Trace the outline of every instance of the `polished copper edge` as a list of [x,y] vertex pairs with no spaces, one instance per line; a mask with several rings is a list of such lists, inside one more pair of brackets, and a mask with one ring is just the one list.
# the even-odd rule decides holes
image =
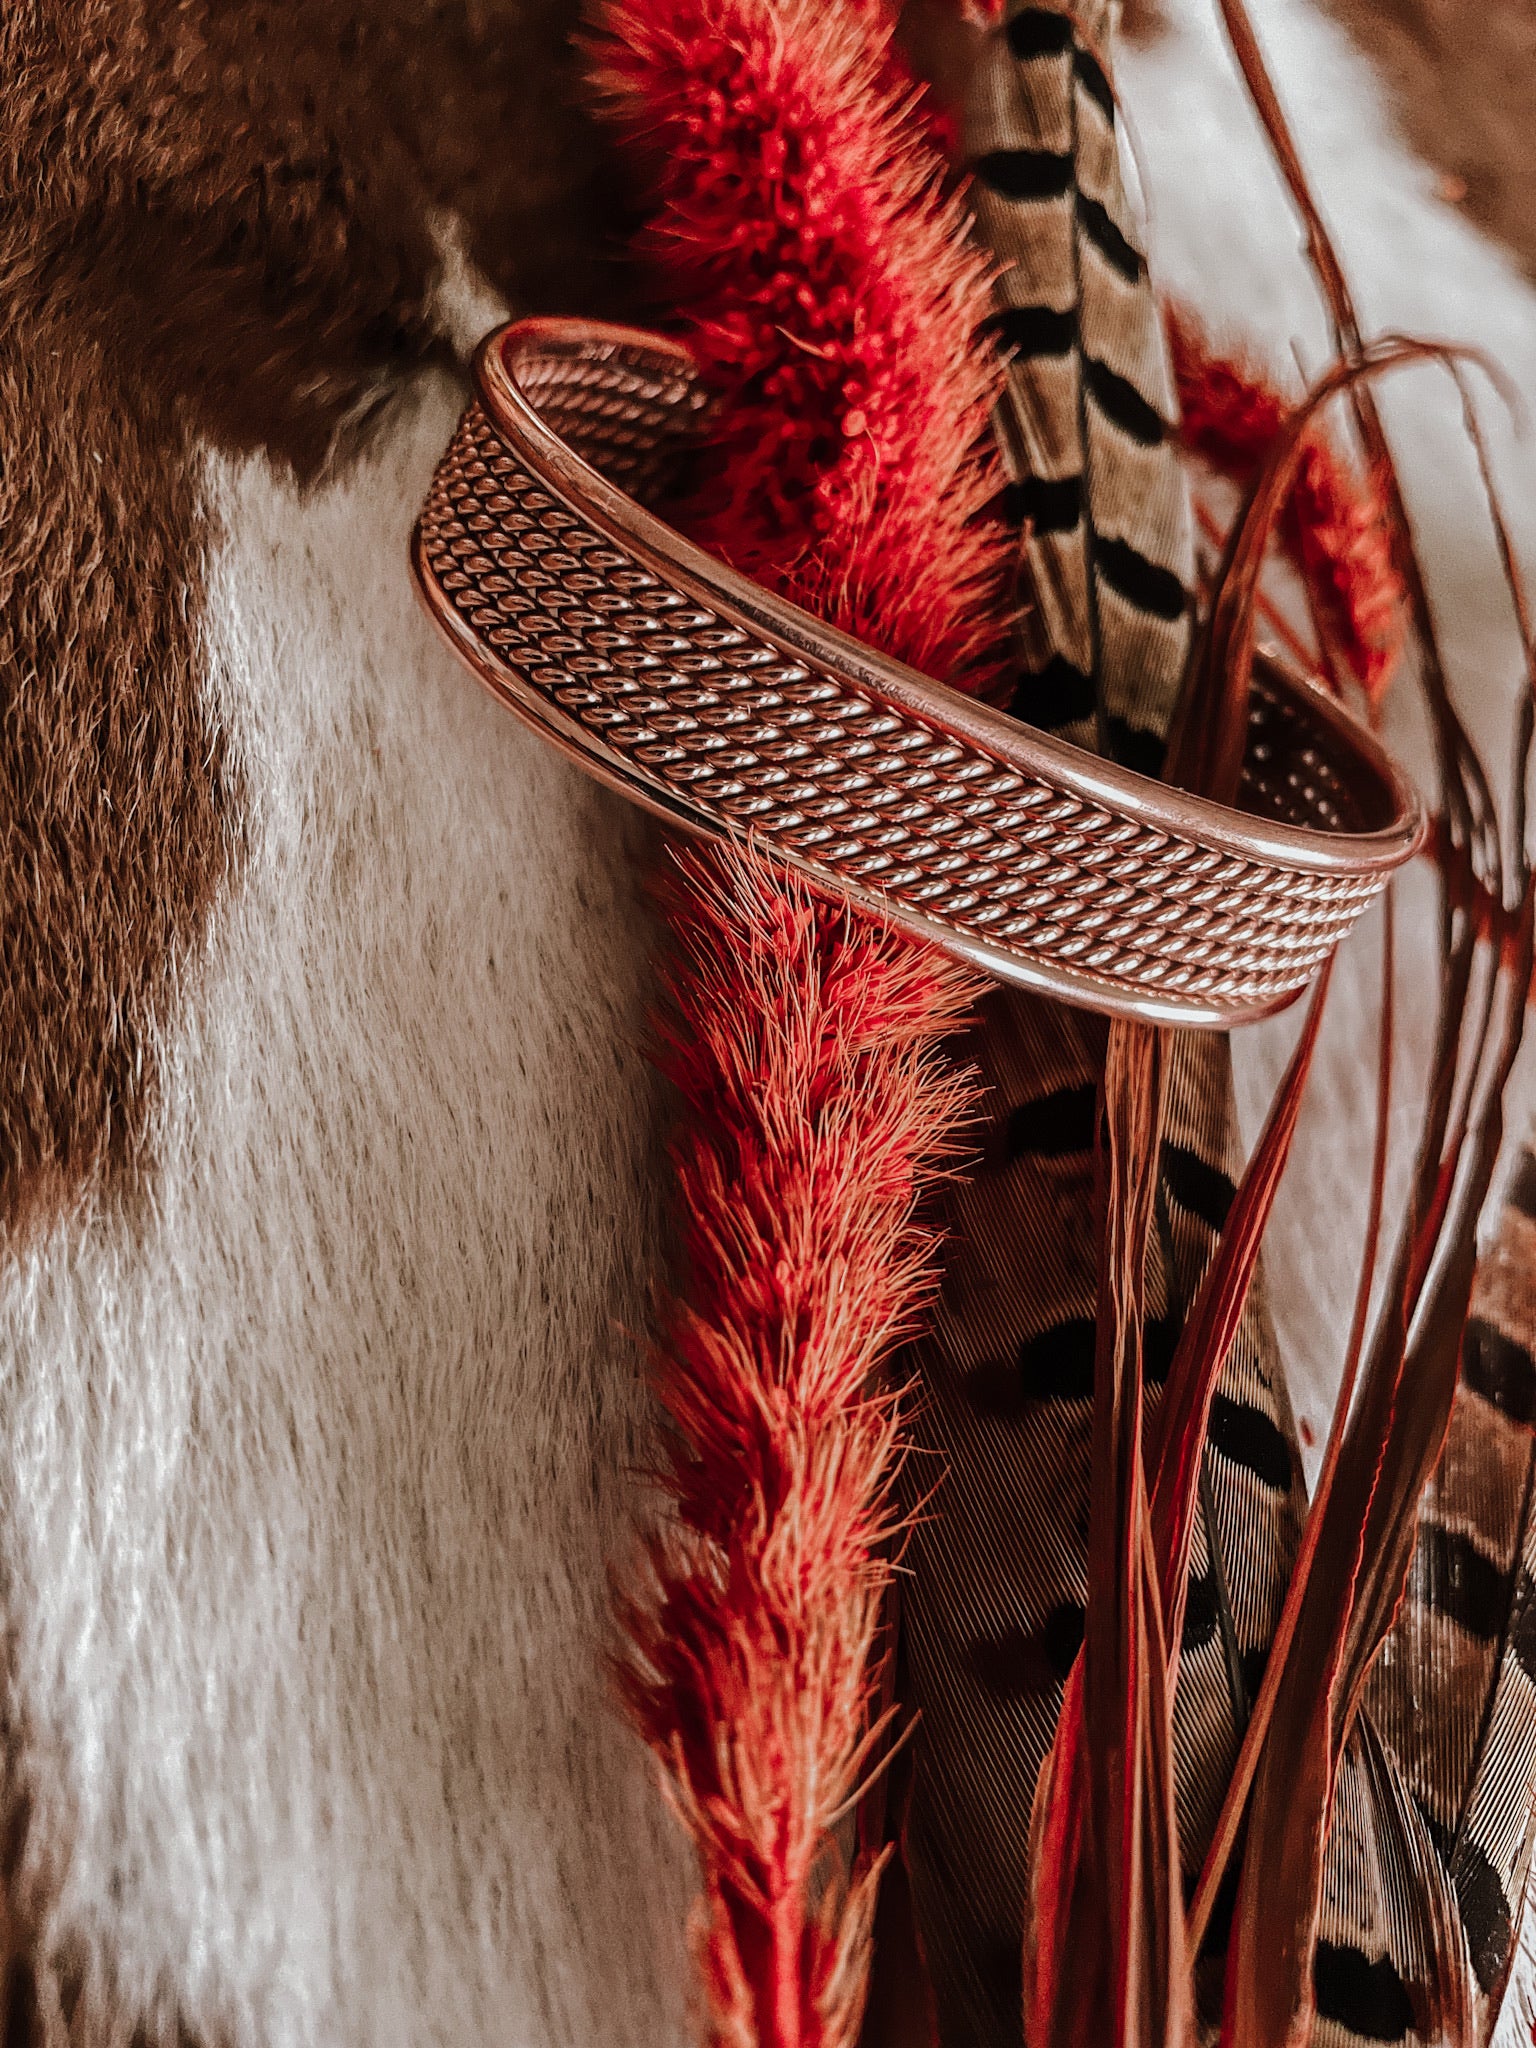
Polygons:
[[463,660],[500,701],[591,774],[695,835],[751,841],[825,888],[1001,978],[1083,1006],[1153,1022],[1226,1029],[1291,1002],[1424,834],[1418,796],[1374,738],[1317,687],[1266,657],[1256,665],[1241,810],[1194,797],[1058,741],[868,648],[724,566],[644,509],[704,425],[709,403],[684,346],[638,331],[549,318],[515,323],[487,337],[475,359],[478,392],[438,470],[411,544],[414,572],[428,611]]

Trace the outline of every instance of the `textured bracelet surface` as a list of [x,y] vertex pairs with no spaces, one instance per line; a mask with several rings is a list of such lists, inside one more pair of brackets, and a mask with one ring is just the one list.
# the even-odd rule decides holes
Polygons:
[[441,463],[413,539],[413,566],[428,609],[462,658],[501,701],[598,777],[693,833],[753,840],[820,884],[1002,977],[1099,1010],[1220,1029],[1272,1012],[1295,997],[1423,834],[1417,796],[1375,741],[1320,691],[1263,660],[1255,668],[1240,810],[1195,798],[1054,740],[870,650],[726,568],[644,509],[698,437],[709,405],[685,347],[656,337],[572,320],[521,321],[487,338],[476,360],[478,395]]

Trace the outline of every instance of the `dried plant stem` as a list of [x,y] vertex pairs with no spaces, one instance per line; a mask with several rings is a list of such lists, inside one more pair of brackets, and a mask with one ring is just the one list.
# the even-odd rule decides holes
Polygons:
[[[1165,1033],[1119,1019],[1110,1025],[1104,1070],[1099,1171],[1100,1249],[1089,1544],[1090,1599],[1082,1657],[1074,1669],[1037,1797],[1025,1970],[1025,2038],[1036,2048],[1096,2041],[1152,2048],[1185,2041],[1192,2013],[1174,1805],[1169,1671],[1161,1594],[1151,1543],[1143,1452],[1142,1332],[1145,1316],[1145,1256],[1156,1186]],[[1085,1972],[1072,1961],[1086,1952],[1099,1954],[1102,1967]]]
[[1183,695],[1169,745],[1168,779],[1230,803],[1236,800],[1247,727],[1247,707],[1259,582],[1269,542],[1308,455],[1310,431],[1316,418],[1336,397],[1356,390],[1381,373],[1420,361],[1453,361],[1468,352],[1406,338],[1387,337],[1350,359],[1342,359],[1324,372],[1291,410],[1256,471],[1240,515],[1234,523],[1213,588],[1210,613],[1190,683]]
[[648,1583],[621,1610],[631,1648],[622,1678],[634,1717],[666,1766],[672,1799],[699,1849],[704,1894],[696,1935],[711,2041],[769,2048],[852,2048],[862,2007],[864,1953],[880,1857],[844,1872],[832,1832],[871,1767],[881,1730],[872,1706],[871,1652],[890,1571],[891,1484],[899,1451],[896,1399],[874,1370],[920,1304],[931,1276],[933,1241],[913,1221],[919,1187],[942,1163],[968,1091],[935,1052],[971,991],[950,963],[807,891],[750,857],[684,856],[671,918],[679,943],[664,1061],[687,1109],[677,1151],[690,1287],[671,1313],[656,1367],[659,1396],[677,1432],[666,1482],[678,1512],[650,1538]]
[[1204,1939],[1219,1888],[1235,1848],[1247,1799],[1274,1707],[1278,1684],[1298,1618],[1301,1592],[1307,1581],[1321,1521],[1316,1508],[1331,1492],[1344,1425],[1353,1398],[1378,1259],[1385,1191],[1386,1153],[1390,1125],[1391,1069],[1395,1036],[1395,899],[1389,886],[1383,905],[1382,1014],[1378,1036],[1378,1071],[1375,1132],[1367,1218],[1352,1321],[1335,1402],[1335,1411],[1298,1558],[1259,1689],[1189,1911],[1189,1937],[1195,1951]]
[[[1368,383],[1357,377],[1348,388],[1368,465],[1381,480],[1391,518],[1393,553],[1419,643],[1421,680],[1434,732],[1446,842],[1442,919],[1445,965],[1425,1127],[1406,1216],[1389,1276],[1383,1320],[1369,1350],[1354,1413],[1336,1418],[1326,1493],[1315,1506],[1292,1594],[1294,1609],[1283,1658],[1272,1652],[1275,1689],[1248,1809],[1248,1839],[1228,1960],[1225,2042],[1247,2048],[1299,2037],[1307,2028],[1325,1838],[1337,1769],[1370,1665],[1401,1595],[1414,1538],[1416,1503],[1444,1440],[1475,1260],[1475,1224],[1498,1155],[1502,1093],[1523,1028],[1531,955],[1533,901],[1524,843],[1524,788],[1530,749],[1531,636],[1523,593],[1475,421],[1469,417],[1526,652],[1526,690],[1518,732],[1514,843],[1506,863],[1488,780],[1450,700],[1431,609],[1391,452]],[[1364,347],[1348,286],[1311,193],[1242,0],[1219,0],[1237,60],[1297,207],[1346,364],[1362,365],[1388,344]],[[1476,953],[1485,935],[1468,909],[1481,890],[1506,910],[1515,931],[1515,970],[1495,1000],[1492,971],[1469,1013]],[[1446,2015],[1464,2009],[1464,1986],[1448,1981],[1426,1987],[1433,2008]],[[1443,1973],[1459,1968],[1434,1941],[1428,1948]],[[1236,1837],[1230,1811],[1219,1834],[1224,1844]]]
[[[1319,671],[1323,663],[1319,649],[1309,645],[1276,603],[1261,591],[1257,603],[1257,614],[1296,663],[1305,671]],[[1226,533],[1208,503],[1197,498],[1194,506],[1201,538],[1213,547],[1225,546]],[[1201,591],[1207,599],[1213,579],[1207,564],[1202,567]]]
[[[854,2048],[863,2008],[879,1849],[845,1867],[835,1830],[877,1762],[884,1732],[874,1651],[897,1530],[891,1488],[902,1445],[896,1395],[878,1369],[921,1306],[932,1278],[933,1242],[913,1220],[921,1190],[941,1169],[970,1094],[935,1049],[972,994],[969,981],[938,956],[804,889],[751,856],[687,858],[671,902],[677,949],[666,1060],[687,1108],[677,1159],[688,1279],[666,1322],[656,1381],[676,1434],[666,1480],[677,1514],[650,1539],[648,1581],[624,1603],[627,1696],[698,1850],[704,1891],[694,1933],[708,2038],[720,2048]],[[977,336],[991,309],[987,282],[889,42],[889,9],[874,0],[614,0],[598,14],[598,89],[655,209],[643,244],[717,394],[712,445],[681,523],[731,563],[875,646],[962,686],[985,684],[1004,644],[1005,535],[980,519],[997,485],[980,454],[999,372]]]

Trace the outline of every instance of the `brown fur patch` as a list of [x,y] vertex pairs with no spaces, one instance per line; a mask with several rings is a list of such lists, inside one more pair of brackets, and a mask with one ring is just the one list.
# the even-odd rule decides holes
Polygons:
[[1139,43],[1151,43],[1166,31],[1167,23],[1161,0],[1122,0],[1120,27],[1122,36],[1129,41]]
[[239,810],[223,737],[212,725],[198,675],[199,567],[207,541],[195,486],[196,442],[267,453],[308,477],[394,373],[433,354],[434,208],[462,215],[473,253],[499,286],[523,305],[608,310],[615,299],[617,231],[605,222],[600,150],[575,102],[571,6],[559,0],[377,0],[372,6],[281,0],[231,7],[218,0],[41,0],[0,11],[0,259],[7,308],[0,369],[0,1226],[22,1227],[134,1160],[154,1097],[153,1028],[231,864]]
[[1536,11],[1527,0],[1325,0],[1385,76],[1406,137],[1415,149],[1442,173],[1444,195],[1463,206],[1470,217],[1509,248],[1529,274],[1536,277],[1536,215],[1529,198],[1531,139],[1536,129]]
[[[199,641],[208,532],[197,481],[200,445],[257,450],[308,478],[399,372],[440,351],[429,311],[436,267],[433,209],[460,215],[474,256],[504,292],[527,307],[621,310],[599,148],[575,103],[570,0],[245,0],[32,0],[0,8],[0,912],[0,1230],[12,1244],[93,1190],[129,1186],[155,1100],[155,1033],[239,854],[239,780],[203,687]],[[112,1984],[44,1948],[42,1930],[63,1845],[28,1843],[25,1800],[4,1782],[0,1946],[5,2044],[184,2042],[172,1985],[153,2015],[120,2012]],[[13,1883],[24,1848],[29,1884]]]
[[13,322],[0,357],[0,852],[5,885],[0,949],[0,1211],[15,1225],[65,1197],[107,1167],[128,1162],[152,1098],[150,1035],[172,963],[191,941],[228,865],[230,803],[226,752],[201,703],[185,566],[200,537],[194,481],[185,463],[171,459],[165,412],[123,381],[101,347],[39,319]]

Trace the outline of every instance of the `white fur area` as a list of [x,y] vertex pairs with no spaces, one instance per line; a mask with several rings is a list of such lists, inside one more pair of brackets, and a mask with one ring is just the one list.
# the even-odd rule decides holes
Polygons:
[[406,568],[406,532],[463,398],[437,378],[402,401],[369,460],[302,498],[258,462],[211,472],[223,536],[212,565],[209,684],[250,788],[249,851],[164,1045],[167,1101],[153,1148],[152,1204],[78,1218],[0,1283],[0,1534],[36,1898],[58,1886],[48,1935],[89,1993],[166,2039],[176,2010],[205,2042],[323,2048],[660,2048],[685,2036],[687,1872],[677,1833],[606,1693],[606,1561],[623,1547],[628,1473],[645,1451],[638,1332],[657,1267],[658,1087],[640,1052],[652,940],[637,892],[649,840],[633,813],[564,766],[476,690],[415,609]]

